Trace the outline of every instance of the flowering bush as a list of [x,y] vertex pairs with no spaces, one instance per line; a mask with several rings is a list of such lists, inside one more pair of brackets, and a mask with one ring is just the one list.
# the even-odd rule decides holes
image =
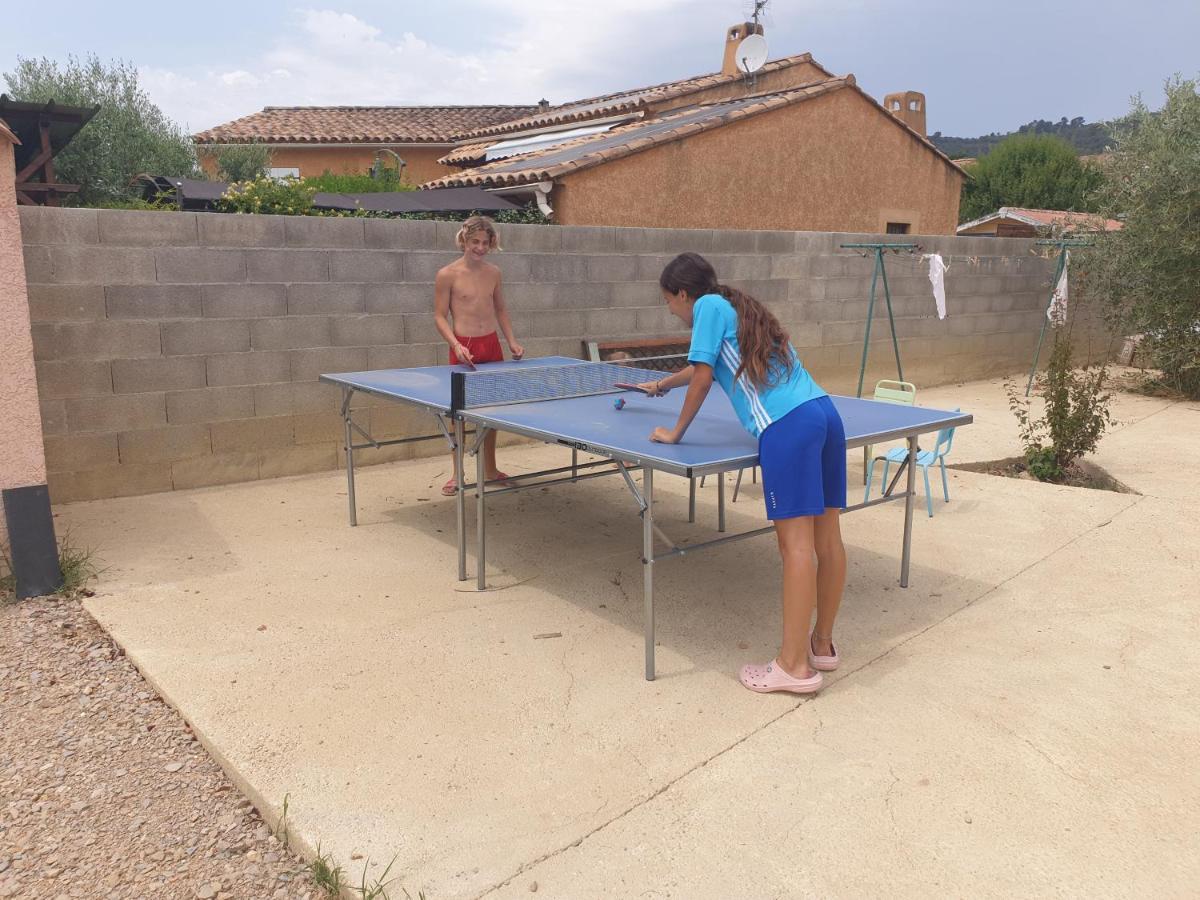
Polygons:
[[260,175],[252,180],[232,183],[216,204],[221,212],[287,215],[311,215],[320,213],[312,208],[312,200],[316,190],[296,178],[275,179]]

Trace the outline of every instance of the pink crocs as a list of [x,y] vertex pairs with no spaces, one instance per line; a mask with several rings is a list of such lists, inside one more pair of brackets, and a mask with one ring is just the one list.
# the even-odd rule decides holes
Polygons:
[[833,671],[837,669],[840,663],[840,658],[835,647],[831,642],[832,655],[825,656],[815,654],[812,647],[812,634],[810,634],[810,642],[808,654],[808,660],[811,667],[816,670],[821,671]]
[[764,665],[744,665],[738,678],[746,688],[759,693],[782,691],[801,694],[814,693],[822,688],[823,678],[819,671],[806,678],[797,678],[789,674],[779,665],[777,659]]

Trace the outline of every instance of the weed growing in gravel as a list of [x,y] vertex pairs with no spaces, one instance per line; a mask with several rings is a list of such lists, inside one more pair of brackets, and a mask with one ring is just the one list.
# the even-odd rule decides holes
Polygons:
[[[97,567],[98,558],[92,549],[79,547],[74,544],[70,532],[66,531],[59,542],[59,563],[63,579],[62,584],[56,594],[66,599],[74,599],[84,593],[89,582],[101,574],[103,570]],[[9,550],[6,545],[0,544],[0,602],[10,602],[15,600],[16,587]]]
[[[368,885],[367,877],[370,860],[368,856],[364,862],[360,885],[351,889],[358,892],[362,900],[391,900],[386,888],[388,875],[398,856],[394,856],[381,875]],[[424,900],[424,894],[420,891],[418,900]],[[408,891],[404,889],[405,896],[411,898]]]
[[285,794],[282,805],[282,811],[275,828],[274,835],[286,849],[289,847],[289,840],[287,828],[287,821],[289,801],[290,794]]
[[341,866],[334,866],[331,855],[322,852],[320,842],[316,849],[316,857],[308,866],[313,880],[319,888],[323,889],[329,897],[335,900],[340,896],[342,885],[343,870]]
[[15,599],[15,577],[12,572],[12,568],[7,546],[0,544],[0,602],[9,602]]
[[96,567],[97,558],[93,549],[78,547],[73,544],[70,532],[64,532],[59,547],[59,562],[63,577],[63,584],[58,593],[67,598],[74,598],[85,590],[88,583],[101,574],[102,570]]

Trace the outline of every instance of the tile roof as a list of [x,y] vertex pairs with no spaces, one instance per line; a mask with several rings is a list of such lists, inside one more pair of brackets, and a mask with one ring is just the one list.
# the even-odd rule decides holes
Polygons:
[[[680,97],[713,87],[742,80],[747,76],[740,73],[730,75],[715,73],[646,87],[642,87],[565,104],[545,110],[533,109],[532,114],[502,122],[477,127],[458,136],[460,140],[471,140],[552,125],[599,118],[629,111],[644,110],[647,105]],[[831,77],[833,76],[814,61],[808,52],[768,62],[756,74],[765,74],[808,62]]]
[[999,211],[958,226],[958,232],[1000,219],[1011,219],[1041,229],[1061,228],[1064,232],[1083,231],[1115,231],[1123,228],[1123,223],[1118,220],[1107,219],[1095,214],[1079,212],[1010,207],[1002,207]]
[[490,106],[427,106],[405,107],[377,106],[289,107],[266,107],[261,111],[198,133],[193,137],[196,143],[242,143],[256,141],[273,143],[449,143],[455,135],[528,115],[540,108],[535,105]]
[[656,117],[616,127],[604,133],[580,138],[542,150],[510,157],[427,182],[423,187],[430,188],[467,185],[513,186],[548,180],[630,155],[652,147],[725,125],[738,120],[846,88],[856,90],[874,104],[881,114],[909,133],[961,174],[961,170],[930,142],[887,111],[857,87],[853,74],[771,93],[715,102],[672,110]]

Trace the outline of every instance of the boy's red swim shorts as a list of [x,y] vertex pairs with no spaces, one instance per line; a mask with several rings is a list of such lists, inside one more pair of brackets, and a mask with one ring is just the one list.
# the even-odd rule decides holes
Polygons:
[[[497,333],[493,332],[487,335],[466,337],[455,335],[457,341],[471,354],[473,362],[477,364],[483,363],[503,361],[504,357],[503,350]],[[453,365],[461,363],[452,348],[449,353],[449,363]]]

